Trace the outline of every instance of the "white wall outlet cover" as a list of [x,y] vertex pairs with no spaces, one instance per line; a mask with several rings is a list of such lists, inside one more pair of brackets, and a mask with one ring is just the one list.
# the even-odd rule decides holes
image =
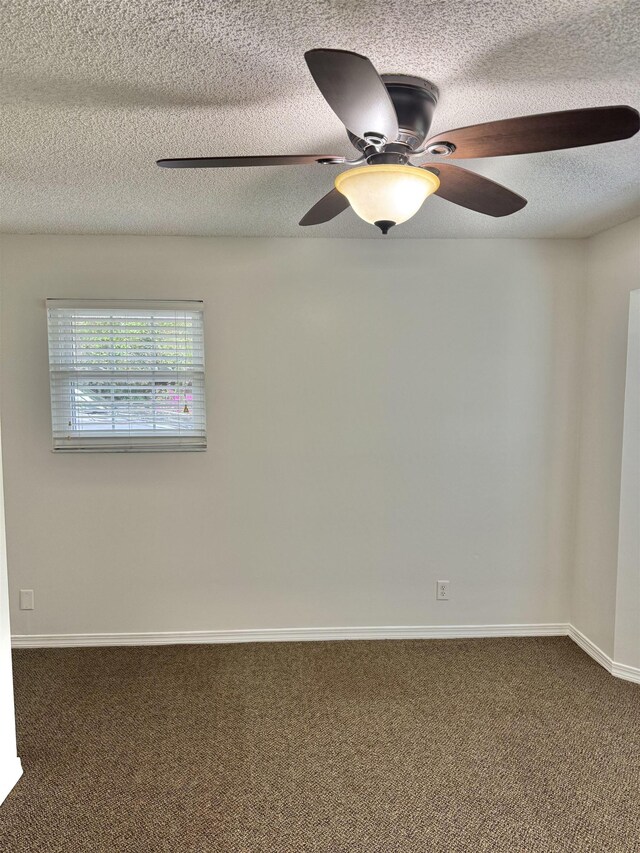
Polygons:
[[29,589],[21,589],[19,594],[20,600],[20,610],[34,610],[34,591]]
[[449,590],[450,582],[447,580],[440,580],[436,582],[437,586],[436,593],[436,598],[439,600],[449,600]]

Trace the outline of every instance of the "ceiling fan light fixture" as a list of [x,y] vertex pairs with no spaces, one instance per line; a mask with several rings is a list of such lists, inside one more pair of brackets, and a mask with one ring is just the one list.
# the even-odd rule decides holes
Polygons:
[[417,213],[426,198],[438,190],[440,182],[436,175],[424,169],[406,165],[392,164],[377,164],[357,167],[341,173],[335,178],[335,188],[346,197],[356,214],[365,221],[371,224],[385,223],[386,229],[382,229],[384,234],[391,225],[405,222]]

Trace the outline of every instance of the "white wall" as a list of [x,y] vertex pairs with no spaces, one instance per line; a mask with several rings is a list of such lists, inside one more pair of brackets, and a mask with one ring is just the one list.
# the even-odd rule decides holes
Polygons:
[[627,363],[623,437],[619,538],[617,572],[615,638],[614,657],[617,662],[640,669],[640,289],[632,292],[630,303],[629,336]]
[[2,463],[0,458],[0,803],[4,800],[22,773],[21,764],[17,756],[15,721],[12,676],[11,643],[5,538],[3,480],[2,475]]
[[[581,432],[575,572],[573,591],[572,620],[576,627],[609,656],[614,657],[615,636],[623,430],[630,292],[640,286],[640,218],[599,234],[587,241],[587,283],[583,365]],[[627,655],[632,655],[640,667],[640,649],[625,651],[626,659],[619,662],[634,665]],[[630,599],[635,608],[635,622],[640,618],[640,603]],[[635,569],[640,573],[640,558]]]
[[[12,610],[16,634],[93,633],[275,627],[565,622],[568,618],[578,407],[579,338],[584,247],[581,241],[375,241],[13,236],[4,238],[3,417],[12,605],[17,605],[19,587],[35,589],[35,611]],[[51,451],[44,298],[49,297],[203,298],[206,302],[209,447],[207,453],[54,455]],[[451,579],[451,602],[435,602],[435,580]]]

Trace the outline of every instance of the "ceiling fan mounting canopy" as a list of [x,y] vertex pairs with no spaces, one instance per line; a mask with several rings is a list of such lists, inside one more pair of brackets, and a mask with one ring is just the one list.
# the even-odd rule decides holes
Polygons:
[[[397,117],[398,133],[395,140],[387,139],[386,143],[399,143],[414,151],[419,149],[427,137],[432,121],[439,95],[437,87],[429,81],[414,76],[384,74],[380,77],[391,99]],[[347,129],[348,136],[352,144],[359,150],[364,151],[368,141],[360,138]]]
[[[366,220],[375,223],[385,235],[390,227],[413,216],[422,202],[416,206],[416,187],[427,186],[418,177],[420,169],[430,173],[431,193],[467,209],[495,217],[510,215],[525,207],[526,199],[489,179],[443,160],[503,156],[543,152],[610,142],[629,138],[640,130],[640,117],[637,110],[626,105],[586,108],[505,119],[451,130],[428,137],[439,95],[436,85],[421,78],[397,74],[380,75],[367,57],[346,50],[315,49],[304,54],[307,66],[322,95],[345,127],[349,138],[357,153],[355,159],[325,154],[240,156],[166,159],[157,161],[159,166],[167,168],[230,168],[252,166],[321,164],[330,165],[366,166],[339,175],[335,187],[316,203],[300,221],[303,226],[319,224],[330,220],[351,206],[362,216],[354,197],[353,205],[338,187],[341,183],[344,191],[349,173],[359,172],[357,195],[367,184],[369,197],[373,186],[379,186],[380,199],[369,198]],[[438,158],[435,164],[414,162],[428,154]],[[383,173],[388,175],[382,183],[378,179]],[[382,166],[398,167],[386,170]],[[372,209],[377,219],[371,219]]]

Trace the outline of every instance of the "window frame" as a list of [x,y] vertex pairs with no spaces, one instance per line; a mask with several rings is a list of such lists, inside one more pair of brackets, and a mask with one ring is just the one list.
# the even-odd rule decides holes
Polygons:
[[[83,452],[169,452],[202,451],[207,450],[206,415],[206,376],[204,331],[205,327],[204,300],[84,299],[46,298],[46,304],[51,421],[52,451],[56,453]],[[197,341],[201,364],[179,367],[175,364],[165,372],[167,377],[174,376],[176,384],[188,377],[198,392],[197,403],[192,391],[191,406],[197,406],[198,415],[193,433],[167,430],[155,432],[155,427],[140,435],[122,430],[79,429],[65,433],[59,426],[61,406],[59,400],[60,390],[73,389],[73,376],[82,376],[83,370],[63,369],[52,355],[52,343],[59,345],[60,330],[53,331],[52,312],[57,309],[70,310],[77,309],[115,311],[124,310],[194,312],[200,315],[198,326],[190,338],[191,342]],[[149,383],[157,382],[161,372],[156,365],[148,366],[141,362],[140,367],[120,368],[123,376]],[[115,364],[112,370],[104,369],[105,381],[117,382],[118,369]],[[68,417],[71,425],[73,408],[70,402],[62,420]]]

